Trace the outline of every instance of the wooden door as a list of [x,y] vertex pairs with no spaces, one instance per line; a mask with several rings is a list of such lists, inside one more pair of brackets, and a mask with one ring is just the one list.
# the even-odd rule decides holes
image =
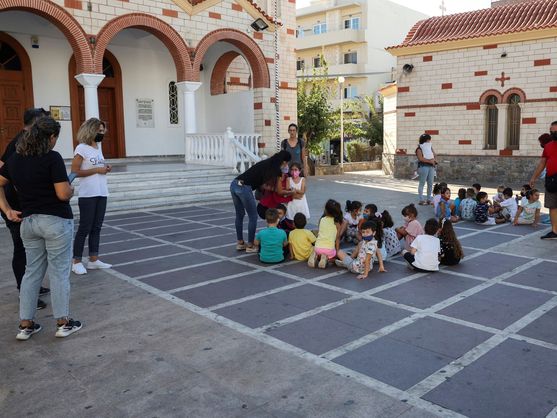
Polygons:
[[23,80],[23,73],[16,71],[4,71],[0,70],[0,155],[3,153],[7,145],[16,135],[22,129],[23,123],[23,115],[25,108],[25,94]]
[[[116,119],[115,88],[111,87],[102,87],[102,83],[98,88],[99,116],[100,120],[104,121],[107,129],[102,144],[102,150],[105,158],[117,158],[121,157],[119,146],[118,130],[116,124]],[[79,105],[80,125],[85,121],[84,96],[83,88],[78,86]]]

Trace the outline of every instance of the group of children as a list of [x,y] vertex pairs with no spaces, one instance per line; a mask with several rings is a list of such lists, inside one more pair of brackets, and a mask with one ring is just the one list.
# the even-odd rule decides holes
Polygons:
[[527,184],[523,185],[520,194],[515,196],[512,189],[502,185],[498,187],[497,192],[490,200],[486,192],[481,191],[481,185],[477,183],[466,189],[459,189],[457,199],[451,201],[451,192],[446,183],[439,183],[434,186],[434,195],[433,203],[436,216],[440,219],[445,219],[455,222],[461,220],[472,221],[482,225],[492,225],[510,222],[514,225],[531,225],[536,226],[540,223],[541,203],[539,199],[540,195],[538,189],[533,189]]
[[[303,213],[296,213],[292,222],[286,218],[286,207],[280,205],[275,209],[267,209],[266,214],[267,227],[258,232],[255,243],[260,249],[260,260],[265,263],[281,263],[287,256],[294,260],[307,261],[309,268],[324,268],[333,263],[356,274],[358,279],[368,278],[375,262],[379,267],[379,272],[385,272],[385,261],[401,253],[413,269],[420,271],[438,271],[439,264],[454,265],[464,256],[450,220],[429,219],[423,228],[417,219],[418,213],[415,205],[408,205],[401,211],[405,222],[403,227],[395,228],[391,214],[386,210],[379,214],[375,204],[367,204],[362,211],[363,203],[356,201],[347,201],[344,214],[338,201],[330,199],[326,202],[323,215],[320,220],[316,232],[305,229],[308,220]],[[340,245],[343,240],[357,245],[350,253],[340,249]]]

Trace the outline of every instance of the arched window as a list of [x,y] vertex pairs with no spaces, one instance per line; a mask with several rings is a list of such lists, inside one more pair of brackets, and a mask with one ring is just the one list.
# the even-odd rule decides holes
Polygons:
[[177,87],[176,82],[172,81],[168,84],[169,106],[169,123],[172,125],[178,125],[179,123],[178,95]]
[[521,117],[520,96],[517,94],[513,94],[509,96],[508,103],[508,116],[507,114],[508,126],[507,143],[506,145],[507,149],[518,150],[520,145],[520,135]]
[[0,70],[11,71],[22,71],[22,66],[19,57],[16,52],[11,46],[6,43],[0,42]]
[[485,149],[497,149],[498,118],[497,97],[493,96],[489,96],[486,101],[487,106],[486,109],[486,130],[485,145]]

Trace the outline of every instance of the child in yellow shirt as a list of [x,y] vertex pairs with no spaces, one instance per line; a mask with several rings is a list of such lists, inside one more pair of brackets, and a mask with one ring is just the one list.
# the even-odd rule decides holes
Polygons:
[[302,261],[307,261],[313,250],[313,245],[316,241],[316,237],[311,231],[304,229],[307,222],[306,216],[302,213],[297,213],[294,217],[294,224],[296,229],[290,232],[288,239],[291,259]]

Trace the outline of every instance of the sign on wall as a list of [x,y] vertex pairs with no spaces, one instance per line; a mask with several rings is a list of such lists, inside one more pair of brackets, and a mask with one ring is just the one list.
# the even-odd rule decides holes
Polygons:
[[70,121],[71,119],[71,107],[69,106],[50,106],[49,110],[50,110],[51,117],[57,121]]
[[154,128],[154,99],[136,99],[137,119],[137,128]]

